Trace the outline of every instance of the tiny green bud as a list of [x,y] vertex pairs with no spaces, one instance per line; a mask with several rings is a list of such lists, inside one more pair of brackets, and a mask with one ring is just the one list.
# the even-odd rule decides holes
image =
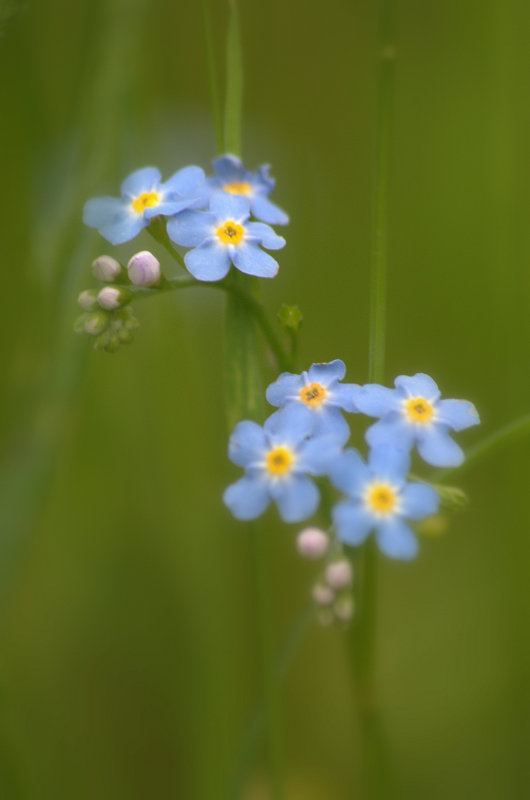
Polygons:
[[79,294],[77,302],[80,307],[86,311],[91,311],[97,308],[98,304],[97,299],[97,291],[93,290],[85,290]]
[[465,507],[469,501],[468,497],[463,490],[458,487],[454,487],[441,485],[433,485],[440,496],[441,501],[444,506],[450,508],[457,510]]
[[97,295],[97,301],[100,307],[106,310],[114,310],[119,308],[131,300],[133,295],[129,290],[118,287],[105,286]]
[[109,324],[109,315],[102,311],[96,311],[85,316],[84,329],[87,334],[94,336],[98,335],[105,331]]
[[342,622],[348,622],[353,617],[354,611],[354,605],[353,598],[349,595],[344,595],[336,601],[333,609],[337,619]]
[[122,269],[121,264],[115,259],[107,255],[102,255],[93,261],[92,266],[93,273],[97,279],[106,282],[113,282],[119,275]]
[[298,306],[294,305],[289,305],[283,304],[278,314],[279,322],[285,327],[291,329],[296,332],[302,323],[303,317],[302,313]]

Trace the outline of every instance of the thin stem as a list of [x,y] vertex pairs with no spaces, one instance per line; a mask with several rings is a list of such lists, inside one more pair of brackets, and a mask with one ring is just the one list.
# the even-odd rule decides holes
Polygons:
[[215,62],[214,41],[212,30],[211,13],[210,0],[202,0],[202,5],[203,21],[206,49],[206,54],[211,103],[214,126],[217,153],[222,154],[224,150],[224,141],[222,116],[220,95]]
[[236,0],[229,0],[230,12],[227,37],[226,64],[226,97],[224,135],[224,151],[241,157],[242,151],[242,114],[243,80],[242,58],[240,40],[239,19]]

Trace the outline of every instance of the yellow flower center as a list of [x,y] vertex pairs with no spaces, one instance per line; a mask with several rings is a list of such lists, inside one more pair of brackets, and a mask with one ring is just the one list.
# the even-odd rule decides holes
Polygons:
[[289,472],[294,462],[294,454],[287,446],[281,445],[270,450],[266,457],[266,467],[269,474],[279,476],[284,475]]
[[243,226],[233,221],[229,220],[217,229],[217,235],[220,241],[225,244],[238,244],[242,241],[245,232]]
[[239,181],[235,181],[230,183],[225,184],[223,188],[225,192],[229,193],[233,195],[244,195],[249,196],[252,192],[252,187],[249,182]]
[[303,387],[300,391],[300,400],[308,406],[313,408],[321,406],[327,394],[326,390],[320,383],[312,383]]
[[434,414],[434,408],[432,404],[423,397],[416,397],[412,398],[408,398],[405,402],[405,413],[408,421],[414,423],[427,424],[431,421]]
[[390,485],[383,483],[372,483],[368,488],[365,496],[365,500],[369,510],[381,515],[388,515],[392,513],[396,510],[397,502],[397,494],[395,489]]
[[132,204],[133,208],[137,213],[141,214],[146,208],[150,208],[158,205],[160,198],[158,193],[154,192],[143,192],[134,199]]

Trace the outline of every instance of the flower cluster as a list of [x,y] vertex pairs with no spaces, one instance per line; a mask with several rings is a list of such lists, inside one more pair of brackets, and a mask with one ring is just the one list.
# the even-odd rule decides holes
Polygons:
[[[103,197],[91,199],[85,204],[83,218],[85,224],[98,230],[102,236],[116,246],[134,238],[156,218],[167,218],[167,234],[174,243],[188,249],[184,257],[186,268],[198,281],[219,281],[227,275],[232,264],[242,272],[254,276],[270,278],[278,272],[278,263],[262,249],[277,250],[285,246],[285,240],[273,231],[269,224],[287,224],[288,216],[267,197],[275,186],[266,164],[253,173],[247,170],[238,157],[228,154],[214,160],[214,176],[206,176],[202,168],[193,165],[181,169],[163,183],[159,169],[148,167],[132,172],[121,185],[121,198]],[[250,221],[251,214],[257,221]]]
[[[393,390],[373,383],[364,386],[342,383],[346,368],[341,360],[314,365],[300,375],[284,373],[265,391],[269,403],[280,408],[261,426],[246,420],[238,424],[230,440],[229,457],[237,465],[245,468],[245,475],[224,492],[224,501],[237,519],[254,519],[264,512],[272,501],[276,502],[281,518],[288,522],[299,522],[314,514],[319,504],[319,491],[309,476],[325,476],[347,497],[338,501],[331,510],[334,530],[341,543],[359,546],[373,530],[380,550],[392,558],[409,559],[416,555],[418,548],[417,538],[409,524],[436,514],[440,500],[438,492],[426,482],[408,480],[412,449],[416,444],[420,456],[432,466],[456,466],[463,461],[463,452],[449,435],[450,430],[459,431],[480,422],[474,405],[465,400],[442,400],[436,383],[428,375],[398,376]],[[365,438],[370,448],[366,462],[354,448],[343,449],[350,432],[343,411],[380,418],[366,432]]]

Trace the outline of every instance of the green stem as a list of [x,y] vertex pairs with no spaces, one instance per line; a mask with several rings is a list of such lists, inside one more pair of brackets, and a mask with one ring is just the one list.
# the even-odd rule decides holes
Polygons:
[[242,153],[242,116],[243,78],[242,59],[240,39],[239,19],[236,0],[229,0],[230,12],[227,36],[226,63],[227,67],[226,78],[226,97],[224,135],[224,152],[229,152],[239,157]]
[[206,55],[211,102],[217,153],[222,154],[224,150],[224,142],[222,117],[220,96],[215,63],[214,42],[212,31],[211,13],[210,0],[202,0],[203,23],[204,29],[206,48]]
[[158,216],[151,220],[151,222],[147,229],[148,233],[160,244],[161,244],[176,262],[181,266],[186,269],[184,260],[180,253],[174,247],[167,233],[165,221],[163,217]]

